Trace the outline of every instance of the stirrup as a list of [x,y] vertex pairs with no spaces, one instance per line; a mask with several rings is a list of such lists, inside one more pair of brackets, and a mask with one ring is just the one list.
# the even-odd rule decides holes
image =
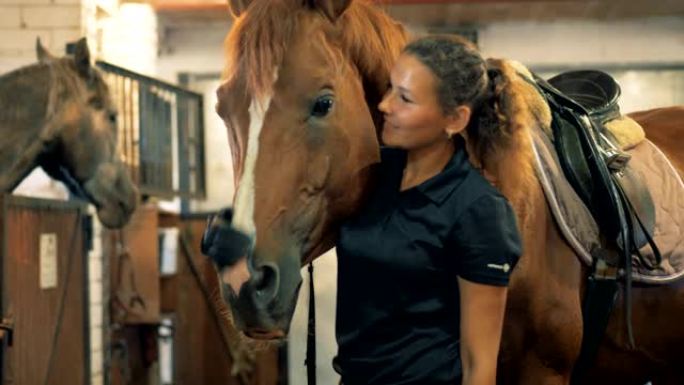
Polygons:
[[626,167],[631,158],[631,155],[621,150],[619,146],[616,144],[603,133],[599,133],[600,139],[603,145],[599,145],[599,151],[601,154],[606,165],[611,172],[620,172]]
[[630,154],[611,148],[609,149],[600,149],[607,167],[610,171],[614,172],[618,172],[623,170],[627,165],[631,158]]

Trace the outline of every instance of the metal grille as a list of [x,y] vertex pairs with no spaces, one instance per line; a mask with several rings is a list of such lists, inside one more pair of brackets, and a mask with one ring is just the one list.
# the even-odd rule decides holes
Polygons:
[[142,194],[167,198],[177,197],[190,198],[205,198],[204,153],[203,148],[204,129],[202,115],[202,95],[181,88],[104,62],[97,63],[109,85],[119,113],[119,150]]

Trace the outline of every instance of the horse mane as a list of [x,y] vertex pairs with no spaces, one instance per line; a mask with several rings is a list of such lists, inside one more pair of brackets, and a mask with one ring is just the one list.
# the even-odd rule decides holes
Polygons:
[[480,164],[484,165],[484,174],[506,197],[519,214],[524,216],[528,212],[526,208],[530,203],[530,192],[537,184],[533,162],[534,156],[531,135],[531,131],[535,125],[546,131],[551,123],[551,112],[545,101],[533,85],[528,82],[532,77],[528,70],[521,64],[510,60],[488,59],[488,66],[500,71],[501,77],[500,83],[497,87],[496,97],[498,98],[497,111],[500,120],[499,129],[492,135],[487,137],[488,143],[469,143],[469,148],[476,148],[486,144],[487,149]]
[[[238,78],[245,79],[248,91],[255,95],[262,95],[272,90],[273,69],[279,67],[283,61],[288,46],[303,13],[316,11],[301,5],[301,0],[272,0],[254,2],[246,13],[237,19],[224,44],[227,62],[223,75],[224,79],[229,81]],[[385,77],[379,85],[385,87],[387,78],[392,65],[406,41],[406,34],[400,24],[393,20],[380,9],[365,1],[353,1],[334,26],[335,37],[339,36],[341,48],[354,62],[365,79],[375,83],[375,79]]]
[[[9,72],[0,76],[0,105],[3,109],[2,114],[4,123],[9,123],[8,127],[17,128],[20,126],[25,126],[27,122],[35,121],[37,117],[43,118],[47,114],[49,106],[48,100],[50,81],[49,65],[45,63],[34,63]],[[27,105],[25,99],[29,99],[32,102]],[[32,88],[27,91],[27,86]]]

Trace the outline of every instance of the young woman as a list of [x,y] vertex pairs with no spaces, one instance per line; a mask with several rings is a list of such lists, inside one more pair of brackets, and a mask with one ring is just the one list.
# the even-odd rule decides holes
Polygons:
[[382,135],[384,146],[377,185],[360,214],[343,225],[337,245],[338,267],[337,335],[339,352],[333,363],[344,385],[443,385],[494,385],[509,276],[521,252],[521,245],[513,211],[504,197],[469,163],[462,134],[475,135],[497,122],[492,101],[492,90],[485,62],[472,44],[456,36],[431,36],[409,43],[392,70],[390,87],[379,107],[386,117]]

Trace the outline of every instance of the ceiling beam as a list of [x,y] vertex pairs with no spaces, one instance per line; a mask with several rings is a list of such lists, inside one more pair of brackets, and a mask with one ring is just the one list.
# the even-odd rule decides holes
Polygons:
[[[148,0],[156,10],[163,11],[212,11],[227,10],[227,0]],[[538,2],[549,2],[549,0],[373,0],[373,2],[383,5],[397,6],[406,5],[454,4],[481,4],[485,3],[496,4],[508,4]],[[570,0],[550,0],[553,2],[567,2]]]

